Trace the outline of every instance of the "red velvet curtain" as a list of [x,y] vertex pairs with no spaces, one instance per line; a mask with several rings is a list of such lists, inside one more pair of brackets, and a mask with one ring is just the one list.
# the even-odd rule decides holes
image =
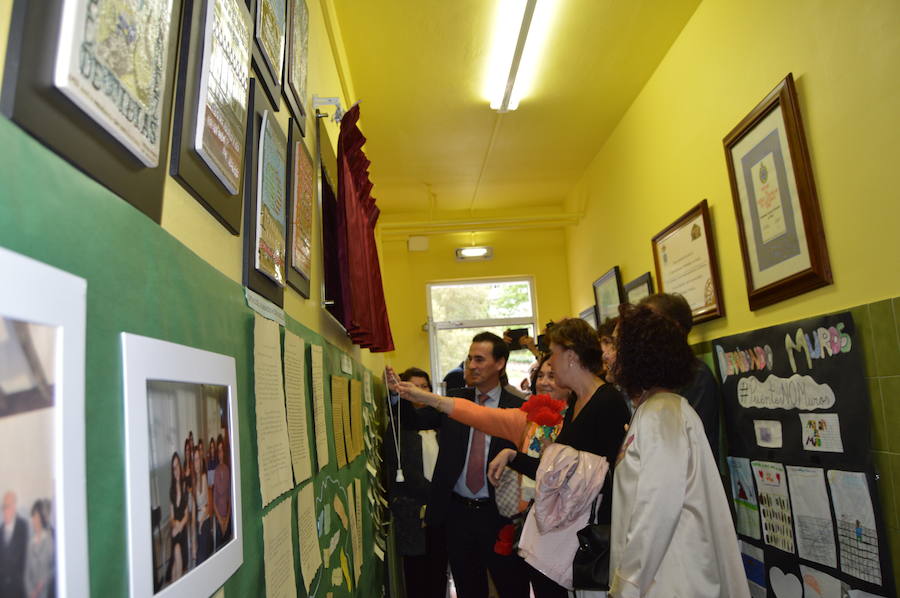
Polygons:
[[374,231],[380,213],[371,194],[372,186],[368,171],[370,163],[362,149],[366,139],[357,126],[360,106],[356,105],[345,113],[341,120],[337,157],[338,169],[337,223],[338,235],[338,260],[340,264],[341,280],[342,323],[355,343],[374,352],[392,351],[394,347],[387,314]]

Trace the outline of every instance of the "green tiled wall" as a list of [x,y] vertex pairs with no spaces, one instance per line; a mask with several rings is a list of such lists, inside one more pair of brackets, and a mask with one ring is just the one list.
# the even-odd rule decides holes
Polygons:
[[865,362],[865,374],[871,398],[872,414],[872,450],[876,471],[879,475],[878,486],[882,511],[888,531],[888,538],[895,576],[900,572],[900,519],[897,514],[900,503],[900,436],[897,432],[900,428],[900,297],[854,307],[851,311],[857,328],[857,342],[861,343]]

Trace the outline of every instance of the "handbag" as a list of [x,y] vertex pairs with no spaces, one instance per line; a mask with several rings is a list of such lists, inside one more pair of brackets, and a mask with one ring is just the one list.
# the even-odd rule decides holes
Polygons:
[[517,514],[520,510],[520,481],[519,474],[507,466],[501,476],[498,483],[495,488],[495,501],[500,515],[504,517],[510,518]]
[[587,525],[576,533],[579,545],[573,560],[573,584],[575,589],[586,590],[598,590],[605,591],[609,589],[610,529],[610,524],[602,524],[598,522],[598,511],[599,503],[602,499],[602,493],[594,499],[591,509],[591,515]]

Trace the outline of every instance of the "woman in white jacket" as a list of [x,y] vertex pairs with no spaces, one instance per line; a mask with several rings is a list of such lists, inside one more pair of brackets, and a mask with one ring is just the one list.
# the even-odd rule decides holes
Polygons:
[[672,392],[690,381],[693,356],[681,330],[672,321],[646,307],[622,306],[612,345],[606,347],[604,358],[615,381],[631,396],[637,407],[617,460],[612,500],[610,597],[618,598],[750,598],[726,495],[701,421],[686,399]]

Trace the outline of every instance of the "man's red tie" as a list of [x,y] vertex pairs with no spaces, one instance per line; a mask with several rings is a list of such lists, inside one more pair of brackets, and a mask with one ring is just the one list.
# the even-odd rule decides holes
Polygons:
[[[475,496],[484,487],[485,469],[485,434],[482,432],[473,428],[472,433],[471,445],[469,450],[466,480],[466,485]],[[475,400],[479,405],[483,405],[490,397],[486,394],[482,394]]]

